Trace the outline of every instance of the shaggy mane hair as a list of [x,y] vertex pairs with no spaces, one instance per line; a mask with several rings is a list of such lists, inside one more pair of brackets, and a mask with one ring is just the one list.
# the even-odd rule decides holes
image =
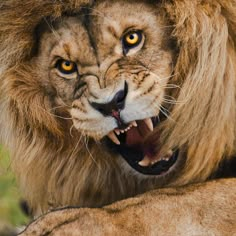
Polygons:
[[[37,213],[45,211],[51,206],[69,205],[78,204],[90,206],[90,202],[97,201],[97,205],[114,201],[118,191],[121,197],[132,196],[137,193],[134,186],[138,186],[141,180],[133,180],[123,174],[120,165],[91,140],[78,142],[79,135],[75,133],[70,135],[71,121],[61,120],[55,115],[49,113],[53,106],[51,99],[44,91],[38,80],[33,80],[35,68],[30,68],[27,64],[33,53],[35,45],[35,29],[42,20],[49,17],[57,18],[66,13],[80,11],[80,7],[92,3],[87,0],[73,0],[61,1],[41,0],[37,1],[29,0],[20,1],[16,0],[3,0],[0,5],[0,141],[9,148],[12,159],[12,165],[26,198]],[[172,186],[204,181],[214,173],[222,161],[230,158],[235,154],[236,114],[236,50],[236,0],[162,0],[161,7],[174,27],[172,34],[176,39],[178,48],[177,60],[172,83],[182,84],[180,91],[177,95],[177,101],[171,113],[171,119],[166,120],[163,124],[163,150],[168,150],[173,147],[179,147],[180,151],[186,154],[186,163],[179,178],[171,182]],[[155,141],[155,132],[151,138]],[[144,186],[141,192],[146,190]],[[95,157],[93,161],[91,155]]]

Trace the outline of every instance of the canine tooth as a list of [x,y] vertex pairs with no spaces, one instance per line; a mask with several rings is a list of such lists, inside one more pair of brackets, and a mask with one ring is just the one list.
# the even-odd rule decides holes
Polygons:
[[170,149],[167,153],[167,156],[171,157],[173,155],[173,151],[171,150]]
[[172,155],[173,155],[173,151],[171,150],[169,150],[165,156],[161,158],[162,160],[169,161]]
[[146,124],[150,131],[153,131],[153,124],[151,118],[146,118],[148,119],[144,119],[145,124]]
[[122,133],[126,132],[124,130],[120,130],[121,134]]
[[135,127],[137,127],[137,125],[136,121],[133,121],[131,124]]
[[107,136],[112,140],[115,144],[120,145],[120,142],[112,130]]
[[151,163],[151,162],[149,158],[145,156],[146,157],[142,158],[144,159],[137,163],[140,164],[138,165],[145,167],[150,165]]
[[114,130],[117,135],[120,135],[120,130],[116,129]]

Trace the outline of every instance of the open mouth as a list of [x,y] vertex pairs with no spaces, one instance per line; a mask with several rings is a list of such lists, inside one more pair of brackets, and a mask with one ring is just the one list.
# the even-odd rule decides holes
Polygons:
[[120,129],[116,128],[107,135],[108,139],[108,145],[112,150],[121,154],[121,155],[128,163],[132,168],[141,173],[147,175],[162,175],[168,172],[170,169],[176,162],[178,158],[178,150],[170,150],[164,155],[160,156],[151,145],[146,144],[144,141],[145,137],[153,132],[154,127],[158,125],[159,121],[155,118],[146,118],[148,119],[133,121]]

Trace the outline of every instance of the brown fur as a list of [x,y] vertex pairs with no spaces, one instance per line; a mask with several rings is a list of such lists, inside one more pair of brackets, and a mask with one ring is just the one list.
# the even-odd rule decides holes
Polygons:
[[[178,100],[172,109],[171,117],[162,124],[163,131],[161,140],[163,152],[177,146],[186,160],[183,170],[179,168],[177,178],[171,177],[168,181],[151,178],[142,178],[130,172],[124,173],[118,156],[112,155],[91,139],[87,140],[83,139],[78,142],[80,135],[74,130],[70,135],[71,119],[65,120],[58,117],[68,115],[63,109],[54,113],[50,114],[56,103],[51,97],[55,96],[54,91],[46,91],[37,73],[37,65],[31,66],[35,44],[34,33],[36,27],[44,17],[58,18],[66,12],[79,12],[81,6],[89,1],[68,1],[64,4],[59,1],[28,1],[7,0],[0,4],[0,68],[1,112],[0,119],[1,141],[9,148],[12,158],[12,166],[19,180],[23,192],[35,214],[39,214],[46,211],[51,207],[56,207],[69,205],[90,206],[98,206],[106,204],[141,193],[154,188],[166,186],[179,186],[191,183],[206,181],[217,169],[222,161],[235,155],[235,98],[236,56],[235,52],[236,26],[236,1],[179,1],[163,1],[161,7],[163,16],[173,27],[172,37],[176,38],[178,50],[177,59],[172,78],[170,82],[181,86],[180,90],[173,95]],[[155,133],[150,139],[156,141]]]
[[[236,186],[234,179],[224,179],[224,180],[209,182],[182,188],[161,189],[149,192],[137,197],[118,202],[106,207],[98,209],[75,209],[71,208],[51,212],[39,218],[29,225],[25,231],[19,235],[26,236],[52,235],[61,236],[68,235],[72,236],[87,235],[122,235],[126,236],[137,235],[143,236],[156,235],[160,236],[171,235],[217,235],[235,235],[236,229],[236,206],[232,201],[235,197]],[[230,187],[231,191],[228,191]]]

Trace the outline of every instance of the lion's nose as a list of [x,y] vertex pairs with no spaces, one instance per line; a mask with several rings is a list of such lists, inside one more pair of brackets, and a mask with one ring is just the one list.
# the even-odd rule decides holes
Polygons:
[[105,116],[107,116],[111,115],[115,112],[124,109],[125,104],[125,100],[128,92],[128,85],[125,81],[124,88],[124,89],[119,90],[114,96],[110,102],[106,103],[99,103],[93,102],[91,103],[92,107],[101,113]]

